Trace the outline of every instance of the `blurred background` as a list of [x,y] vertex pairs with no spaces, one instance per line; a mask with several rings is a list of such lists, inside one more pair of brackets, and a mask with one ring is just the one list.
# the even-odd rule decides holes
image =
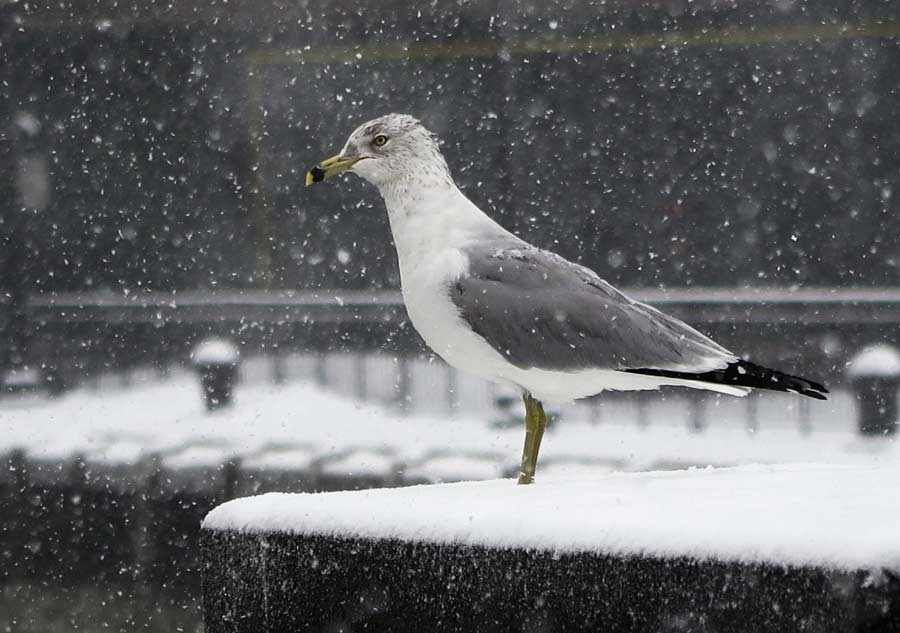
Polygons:
[[374,189],[354,177],[305,190],[306,169],[337,150],[358,123],[388,112],[412,112],[438,135],[457,183],[473,200],[521,237],[595,269],[602,277],[704,331],[746,358],[828,382],[834,396],[825,404],[765,393],[738,400],[696,393],[612,394],[556,409],[541,465],[547,474],[781,461],[857,461],[895,458],[900,325],[900,46],[896,3],[876,0],[436,1],[419,8],[400,2],[243,0],[67,0],[49,3],[0,0],[0,456],[0,625],[6,631],[200,631],[198,527],[207,510],[229,497],[273,490],[327,490],[505,476],[515,471],[522,435],[518,395],[459,374],[429,353],[406,319],[386,213]]

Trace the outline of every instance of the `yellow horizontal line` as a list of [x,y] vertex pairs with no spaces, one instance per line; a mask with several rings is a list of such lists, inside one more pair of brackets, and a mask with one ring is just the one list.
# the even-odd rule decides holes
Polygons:
[[569,39],[527,39],[504,41],[451,42],[430,44],[370,45],[353,48],[337,47],[298,49],[261,49],[250,52],[249,56],[251,65],[288,65],[308,63],[316,64],[431,59],[477,58],[547,54],[565,55],[620,50],[670,49],[711,46],[740,47],[783,42],[816,42],[844,39],[900,37],[900,22],[856,24],[831,24],[781,29],[748,29],[702,30],[640,35],[607,35]]

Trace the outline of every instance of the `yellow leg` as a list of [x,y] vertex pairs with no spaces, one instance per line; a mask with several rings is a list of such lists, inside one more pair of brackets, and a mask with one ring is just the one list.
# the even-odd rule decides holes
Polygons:
[[541,402],[535,399],[526,393],[523,397],[526,411],[525,416],[526,435],[519,477],[518,484],[529,484],[533,483],[538,455],[542,439],[547,423],[547,418]]
[[536,426],[536,418],[530,395],[526,393],[523,397],[525,406],[525,439],[518,481],[518,484],[528,484],[532,483],[534,473],[530,469],[531,456],[533,452]]

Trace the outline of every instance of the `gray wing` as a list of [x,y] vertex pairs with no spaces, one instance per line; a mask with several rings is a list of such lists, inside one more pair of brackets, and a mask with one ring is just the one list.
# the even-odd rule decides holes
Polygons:
[[737,357],[689,326],[647,305],[630,299],[585,267],[570,262],[554,254],[523,243],[514,246],[483,243],[464,250],[470,263],[469,274],[451,283],[449,293],[461,316],[478,335],[517,367],[555,370],[602,369],[653,369],[698,372],[724,368]]

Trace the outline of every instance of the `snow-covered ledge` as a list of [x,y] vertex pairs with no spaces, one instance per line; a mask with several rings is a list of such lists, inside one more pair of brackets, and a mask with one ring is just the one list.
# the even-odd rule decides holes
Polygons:
[[204,605],[207,631],[320,630],[414,631],[538,630],[545,631],[733,631],[798,630],[863,631],[900,618],[900,463],[868,466],[786,465],[609,475],[579,480],[549,480],[525,488],[507,480],[324,494],[271,494],[232,501],[213,510],[204,521]]

